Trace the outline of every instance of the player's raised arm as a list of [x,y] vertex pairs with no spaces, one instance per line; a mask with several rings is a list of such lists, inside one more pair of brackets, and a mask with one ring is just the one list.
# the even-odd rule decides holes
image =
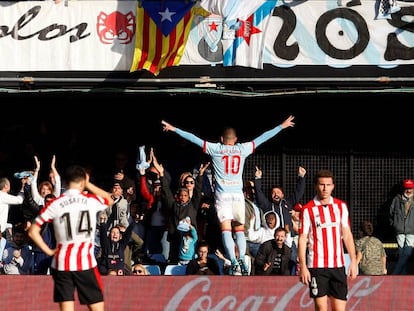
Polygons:
[[271,138],[275,136],[284,129],[290,127],[294,127],[295,123],[293,121],[295,116],[291,115],[280,124],[274,128],[265,132],[256,138],[254,140],[256,147],[257,147],[267,141]]
[[294,121],[293,123],[294,117],[295,116],[290,115],[281,125],[283,129],[284,129],[288,127],[294,127],[295,125]]
[[176,128],[169,123],[163,120],[162,119],[161,123],[163,127],[163,131],[167,132],[169,131],[171,131],[175,132]]
[[204,140],[191,133],[178,128],[173,126],[167,122],[163,120],[162,119],[161,123],[163,127],[163,131],[166,132],[171,131],[177,133],[178,135],[191,142],[202,148],[204,143]]

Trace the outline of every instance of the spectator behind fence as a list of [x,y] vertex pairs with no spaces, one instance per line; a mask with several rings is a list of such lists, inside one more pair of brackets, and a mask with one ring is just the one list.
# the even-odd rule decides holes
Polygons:
[[[270,200],[264,193],[262,189],[262,171],[258,168],[256,168],[255,177],[255,183],[256,199],[259,207],[265,212],[272,210],[276,212],[280,220],[280,226],[286,228],[288,233],[294,233],[293,222],[291,212],[295,204],[299,203],[303,196],[305,189],[305,180],[306,170],[303,166],[298,166],[297,173],[295,191],[287,197],[284,190],[281,186],[273,185],[270,191]],[[293,241],[288,239],[288,244]],[[288,245],[290,248],[293,244]]]
[[[26,184],[24,187],[24,201],[21,207],[22,207],[24,222],[25,230],[28,231],[33,221],[39,213],[42,208],[51,202],[57,197],[52,193],[47,194],[44,198],[44,205],[38,205],[35,201],[32,196],[32,191],[30,185]],[[29,242],[32,246],[33,259],[32,262],[32,269],[31,273],[37,275],[44,275],[48,274],[52,259],[52,257],[47,255],[34,243],[30,240]],[[56,248],[56,241],[53,226],[51,223],[45,222],[42,226],[40,233],[43,239],[48,246],[52,249]]]
[[[245,199],[245,219],[246,221],[244,226],[247,246],[247,251],[245,252],[249,254],[253,257],[255,257],[260,246],[261,242],[254,242],[249,239],[249,235],[248,233],[250,229],[254,231],[258,230],[265,225],[264,215],[263,210],[258,207],[255,196],[254,181],[244,181],[243,191]],[[255,221],[251,222],[252,218]]]
[[[254,256],[256,258],[258,251],[263,243],[270,240],[274,240],[274,236],[276,231],[280,226],[280,221],[279,217],[275,211],[269,211],[264,214],[265,224],[256,230],[254,230],[255,216],[252,215],[250,221],[250,226],[248,232],[248,241],[256,243],[259,245],[258,249]],[[285,241],[286,243],[286,238]]]
[[363,221],[360,226],[360,232],[361,238],[355,241],[356,249],[356,254],[357,262],[359,265],[359,274],[366,275],[386,275],[387,273],[386,262],[387,258],[383,244],[379,239],[373,236],[374,229],[373,224],[369,221]]
[[[137,165],[140,176],[139,181],[139,191],[141,202],[144,207],[143,217],[143,221],[145,225],[145,237],[144,248],[146,253],[150,256],[154,254],[163,254],[164,258],[167,259],[169,254],[169,243],[166,237],[168,233],[168,208],[162,201],[161,188],[161,184],[158,173],[154,167],[145,168],[147,165],[140,164],[147,160],[146,159],[144,154],[140,160],[141,162]],[[150,158],[147,164],[151,166],[155,155],[152,147],[150,150]],[[152,171],[153,179],[151,179],[146,175],[150,175],[151,169]],[[141,151],[144,146],[140,147]]]
[[413,252],[414,240],[414,180],[408,179],[403,181],[403,191],[394,197],[391,203],[389,216],[390,218],[390,223],[394,230],[396,239],[398,246],[398,260],[393,272],[394,275],[402,275],[407,274],[407,270],[408,262]]

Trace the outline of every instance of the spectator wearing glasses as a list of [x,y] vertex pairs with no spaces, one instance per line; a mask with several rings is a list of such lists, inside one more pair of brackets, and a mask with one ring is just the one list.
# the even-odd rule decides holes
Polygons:
[[192,175],[187,175],[182,182],[182,184],[181,186],[188,189],[190,195],[190,199],[192,197],[195,187],[195,180]]
[[193,174],[189,171],[185,171],[181,173],[179,179],[179,187],[184,187],[184,183],[185,179],[189,176],[193,177]]
[[132,275],[136,275],[134,276],[141,275],[150,275],[150,274],[146,267],[141,264],[134,264],[132,268]]
[[[191,198],[192,198],[195,191],[200,191],[203,195],[202,191],[202,187],[196,187],[197,179],[196,177],[200,174],[201,170],[202,172],[202,176],[204,176],[204,172],[209,168],[210,162],[206,163],[208,164],[202,165],[201,165],[199,169],[197,174],[192,174],[192,173],[188,171],[181,174],[179,180],[179,187],[188,189],[190,197]],[[204,177],[200,180],[204,182]]]
[[[191,172],[183,172],[180,176],[179,183],[180,187],[188,189],[190,197],[191,199],[195,191],[201,191],[202,195],[201,196],[200,206],[199,206],[196,219],[197,225],[197,230],[198,236],[200,240],[206,240],[211,241],[212,239],[208,236],[211,232],[215,236],[213,232],[217,230],[212,226],[217,227],[217,221],[211,221],[217,219],[217,215],[211,198],[203,193],[203,187],[206,180],[205,176],[203,178],[201,187],[196,187],[197,180],[193,177],[198,175],[202,167],[203,169],[203,177],[210,164],[209,162],[203,167],[203,165],[198,169],[196,173],[192,174]],[[212,238],[217,240],[216,237]]]
[[174,264],[178,263],[179,257],[179,252],[181,241],[181,234],[178,232],[177,227],[180,221],[188,216],[191,220],[191,224],[196,228],[196,218],[198,209],[200,205],[203,174],[208,165],[202,165],[196,183],[197,190],[193,192],[193,196],[191,199],[188,188],[179,188],[175,196],[172,192],[168,181],[164,173],[164,169],[163,165],[159,163],[155,156],[153,159],[153,164],[159,173],[161,185],[161,191],[162,201],[168,210],[169,215],[168,234],[168,239],[170,243],[169,263]]

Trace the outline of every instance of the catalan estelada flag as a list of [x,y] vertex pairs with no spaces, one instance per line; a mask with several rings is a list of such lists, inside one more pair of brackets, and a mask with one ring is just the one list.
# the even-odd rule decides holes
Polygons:
[[130,72],[137,71],[143,69],[147,70],[157,76],[162,69],[171,66],[178,66],[182,57],[191,27],[194,14],[192,11],[195,1],[168,1],[161,1],[142,0],[141,4],[137,6],[135,50]]

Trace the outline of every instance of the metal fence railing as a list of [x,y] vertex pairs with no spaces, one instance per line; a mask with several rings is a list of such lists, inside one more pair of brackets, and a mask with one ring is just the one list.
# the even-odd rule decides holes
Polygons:
[[352,228],[355,237],[357,237],[359,224],[364,220],[371,220],[375,226],[374,235],[378,237],[384,242],[394,242],[394,237],[388,219],[388,209],[390,201],[399,190],[402,180],[414,177],[414,155],[395,153],[364,153],[310,150],[295,150],[293,151],[284,151],[278,154],[257,153],[248,158],[244,172],[244,179],[254,178],[255,166],[259,166],[263,172],[263,185],[265,193],[269,192],[272,185],[281,185],[287,195],[294,191],[297,169],[300,164],[307,169],[306,189],[301,204],[313,198],[314,194],[313,183],[313,177],[317,170],[324,168],[333,170],[335,177],[335,186],[334,195],[347,203],[350,209]]

